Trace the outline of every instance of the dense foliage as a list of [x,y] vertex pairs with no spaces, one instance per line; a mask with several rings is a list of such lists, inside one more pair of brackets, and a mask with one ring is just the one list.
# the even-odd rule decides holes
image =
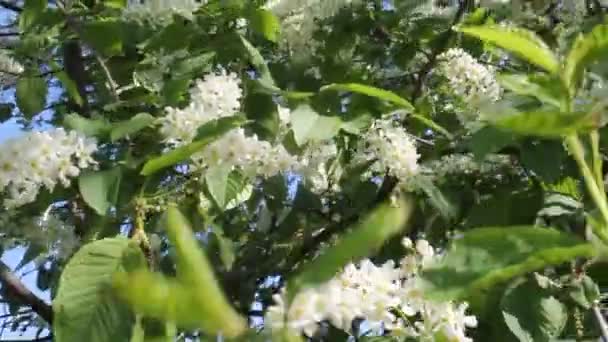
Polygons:
[[[0,316],[0,342],[5,329],[56,341],[310,341],[535,341],[608,339],[602,299],[608,286],[608,199],[603,164],[608,146],[606,87],[608,46],[607,4],[600,0],[460,0],[456,1],[382,0],[144,0],[0,1],[0,86],[0,120],[21,127],[15,138],[0,137],[0,253],[24,248],[23,258],[14,268],[0,261],[0,298],[8,313]],[[15,273],[28,264],[36,268],[36,284],[23,283]],[[50,304],[31,292],[33,286],[50,295]]]

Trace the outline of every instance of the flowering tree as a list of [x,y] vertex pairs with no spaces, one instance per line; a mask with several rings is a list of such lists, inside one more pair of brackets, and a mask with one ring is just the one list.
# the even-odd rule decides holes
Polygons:
[[[608,200],[604,188],[607,28],[603,21],[608,6],[601,1],[537,0],[533,1],[293,0],[126,1],[122,0],[0,1],[7,24],[0,29],[0,79],[3,88],[2,119],[23,126],[18,137],[2,139],[0,150],[0,251],[22,246],[26,251],[17,268],[0,262],[0,295],[9,312],[1,317],[3,329],[39,332],[37,340],[74,341],[349,341],[537,341],[608,338],[602,307],[608,237]],[[24,284],[15,273],[26,263],[36,266],[36,284]],[[52,304],[34,295],[32,285],[51,294]]]

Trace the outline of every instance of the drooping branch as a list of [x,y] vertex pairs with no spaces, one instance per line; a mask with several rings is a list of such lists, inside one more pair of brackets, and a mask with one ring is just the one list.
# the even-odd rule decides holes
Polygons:
[[0,284],[7,289],[10,294],[14,296],[24,305],[29,307],[50,325],[53,320],[53,314],[52,307],[26,287],[24,283],[14,274],[8,265],[0,261]]

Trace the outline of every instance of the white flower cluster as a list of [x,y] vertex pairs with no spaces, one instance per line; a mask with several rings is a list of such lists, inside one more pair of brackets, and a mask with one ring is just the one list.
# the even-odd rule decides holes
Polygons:
[[[495,71],[493,67],[488,67],[480,63],[472,56],[460,48],[452,48],[439,56],[439,71],[448,81],[452,92],[474,108],[487,101],[497,101],[501,96],[501,88],[496,79]],[[476,122],[479,118],[479,114],[476,109],[461,113],[457,113],[459,119],[465,127],[477,126]]]
[[240,110],[240,102],[243,92],[242,92],[240,80],[235,73],[227,73],[223,71],[220,73],[212,73],[208,74],[201,80],[197,80],[194,86],[190,91],[191,101],[189,105],[183,109],[170,107],[166,108],[166,115],[159,120],[161,125],[160,132],[165,137],[165,141],[171,144],[179,145],[189,143],[193,140],[200,126],[210,121],[224,117],[231,116]]
[[371,167],[372,171],[384,173],[387,169],[390,174],[401,180],[404,180],[418,173],[418,160],[420,156],[417,151],[414,139],[401,127],[396,126],[392,120],[376,120],[370,129],[364,136],[357,150],[356,161],[376,161]]
[[457,10],[457,1],[451,0],[437,1],[439,0],[427,0],[422,2],[415,10],[417,12],[424,15],[428,16],[439,17],[443,17],[450,16],[455,14]]
[[[238,76],[233,73],[222,72],[218,74],[208,74],[202,80],[198,80],[190,92],[192,102],[185,108],[167,108],[165,116],[159,120],[161,125],[160,132],[165,138],[166,143],[178,146],[192,142],[196,135],[198,127],[212,120],[234,115],[240,110],[240,101],[243,94]],[[197,166],[204,168],[222,165],[237,168],[242,171],[245,175],[252,176],[260,175],[269,177],[283,171],[294,170],[298,164],[297,158],[290,155],[282,145],[273,145],[269,142],[260,140],[255,136],[247,136],[244,129],[239,128],[232,130],[191,157]],[[281,109],[283,117],[289,113],[287,109]]]
[[48,131],[42,132],[32,132],[26,133],[19,137],[5,141],[0,148],[0,187],[6,194],[4,205],[8,208],[14,208],[34,201],[41,187],[45,187],[51,192],[58,183],[65,187],[69,186],[71,178],[78,176],[81,170],[95,164],[92,155],[97,149],[96,142],[73,131],[66,132],[62,127]]
[[[419,240],[414,244],[410,239],[404,239],[404,246],[414,252],[402,259],[399,266],[391,260],[378,267],[368,259],[361,261],[358,265],[350,264],[340,273],[328,282],[316,288],[308,288],[297,294],[289,307],[285,299],[285,293],[273,296],[276,304],[268,308],[265,323],[270,330],[288,328],[311,337],[315,335],[321,323],[327,321],[337,328],[350,333],[354,319],[364,319],[366,324],[375,333],[381,333],[388,330],[392,335],[416,338],[422,341],[432,341],[441,340],[459,342],[472,341],[465,334],[466,327],[475,327],[477,322],[475,317],[466,315],[467,303],[456,305],[452,303],[436,303],[425,300],[417,278],[420,270],[435,262],[437,257],[434,250],[426,240]],[[394,309],[400,310],[407,318],[395,314]]]
[[435,180],[444,180],[453,175],[460,174],[468,175],[474,173],[485,174],[493,172],[502,167],[512,165],[512,161],[509,156],[495,154],[489,155],[482,161],[476,161],[473,155],[469,153],[465,154],[452,154],[444,156],[438,160],[435,160],[425,164],[423,173],[427,173],[431,174]]
[[340,9],[361,0],[269,0],[265,7],[274,13],[281,21],[281,25],[282,43],[287,45],[293,51],[310,51],[310,49],[306,50],[301,50],[307,47],[311,49],[313,40],[313,34],[317,27],[317,21],[334,16],[338,13]]
[[327,191],[335,191],[339,190],[337,184],[332,184],[330,178],[330,163],[336,158],[338,151],[337,145],[333,140],[329,140],[322,143],[312,144],[308,146],[299,160],[298,171],[300,171],[309,186],[311,191],[317,194],[321,194]]
[[190,19],[193,17],[193,13],[201,6],[205,4],[208,1],[186,0],[146,0],[142,2],[139,0],[130,0],[127,6],[123,11],[122,15],[124,20],[131,21],[146,19],[161,23],[166,22],[171,19],[172,15],[177,14]]
[[0,89],[15,82],[17,76],[21,74],[24,70],[23,66],[19,63],[3,49],[0,49]]

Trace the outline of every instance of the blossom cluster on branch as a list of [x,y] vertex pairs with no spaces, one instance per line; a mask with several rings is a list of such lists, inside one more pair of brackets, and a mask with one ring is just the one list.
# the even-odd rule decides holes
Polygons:
[[80,170],[96,164],[92,156],[97,149],[96,141],[86,137],[74,131],[67,131],[62,128],[57,128],[48,131],[40,132],[28,132],[18,137],[5,141],[0,149],[0,187],[6,196],[3,204],[8,208],[13,208],[29,203],[34,202],[42,186],[51,192],[58,183],[65,187],[69,186],[72,178],[76,177],[80,174]]
[[303,333],[310,337],[314,336],[322,323],[328,322],[337,328],[346,331],[351,331],[355,319],[363,319],[372,334],[381,334],[388,331],[392,335],[416,338],[422,341],[434,341],[441,340],[459,342],[473,341],[466,334],[466,329],[477,325],[476,317],[466,314],[467,303],[433,302],[423,299],[423,291],[418,280],[419,272],[435,262],[439,258],[430,244],[425,240],[419,240],[414,243],[406,238],[402,244],[411,252],[396,265],[392,260],[377,266],[367,258],[356,264],[349,264],[332,279],[318,287],[305,289],[296,294],[291,303],[287,303],[285,292],[274,296],[275,304],[269,307],[265,319],[265,326],[271,330],[287,328]]

